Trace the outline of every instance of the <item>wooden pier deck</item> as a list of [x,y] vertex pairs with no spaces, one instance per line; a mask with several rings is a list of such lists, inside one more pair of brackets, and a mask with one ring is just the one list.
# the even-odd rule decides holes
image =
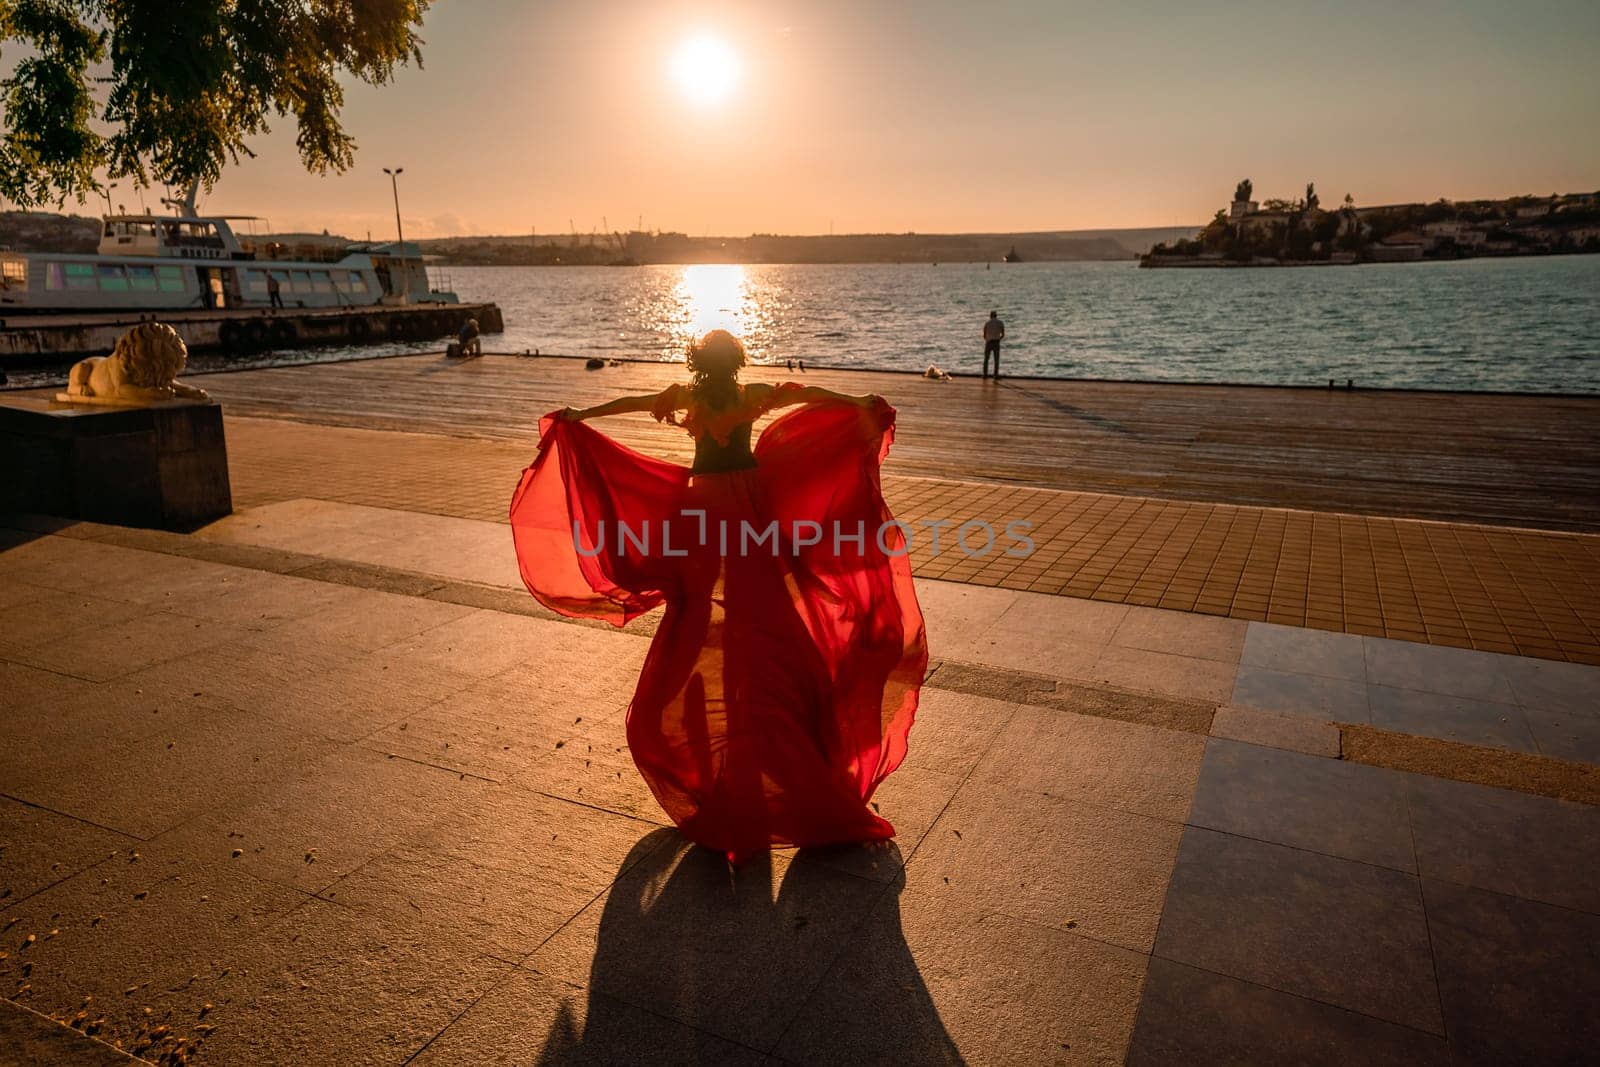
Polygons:
[[[899,474],[1184,500],[1600,532],[1600,397],[1548,397],[1007,379],[998,384],[963,378],[941,383],[905,373],[811,370],[803,380],[848,392],[883,393],[900,411],[899,431],[887,470]],[[234,414],[272,416],[333,425],[534,442],[538,416],[560,405],[585,406],[622,393],[656,391],[683,374],[675,365],[630,362],[589,372],[578,359],[497,357],[459,363],[423,357],[237,373],[203,380]],[[641,450],[682,458],[690,455],[684,440],[641,416],[608,420],[607,431]],[[761,367],[746,372],[751,380],[779,380],[802,375]]]
[[[910,522],[1030,521],[1037,550],[1028,558],[931,553],[924,539],[911,554],[919,576],[1557,659],[1600,664],[1600,398],[1503,396],[1022,380],[932,382],[910,374],[812,370],[804,380],[844,391],[882,393],[900,410],[898,435],[886,469],[885,488],[896,514]],[[534,454],[538,416],[554,408],[658,389],[682,374],[669,364],[626,363],[589,372],[577,359],[494,356],[463,362],[421,356],[211,375],[196,379],[226,405],[234,497],[239,506],[303,497],[501,521],[518,473]],[[687,461],[689,439],[640,415],[607,420],[606,431],[643,451]],[[755,381],[791,377],[782,369],[752,368]]]

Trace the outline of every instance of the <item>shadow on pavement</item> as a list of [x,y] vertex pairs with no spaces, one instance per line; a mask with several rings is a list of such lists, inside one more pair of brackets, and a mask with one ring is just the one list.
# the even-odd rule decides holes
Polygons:
[[567,1004],[556,1019],[546,1040],[540,1064],[613,1062],[620,1047],[637,1043],[638,1007],[686,1023],[656,1047],[660,1062],[728,1063],[739,1050],[712,1034],[728,1036],[751,1049],[770,1049],[797,1062],[895,1061],[924,1064],[963,1064],[963,1058],[944,1027],[902,931],[899,902],[904,876],[887,885],[841,873],[818,858],[850,861],[853,849],[803,850],[786,863],[766,853],[735,869],[713,851],[692,846],[671,830],[656,830],[640,840],[628,855],[603,907],[589,980],[588,1010],[580,1020]]

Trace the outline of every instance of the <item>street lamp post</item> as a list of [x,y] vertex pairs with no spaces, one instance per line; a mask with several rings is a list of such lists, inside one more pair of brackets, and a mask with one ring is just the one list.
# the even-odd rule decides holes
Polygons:
[[390,168],[384,167],[384,173],[390,176],[395,210],[397,232],[397,252],[402,270],[402,283],[400,287],[401,302],[409,302],[409,267],[404,257],[403,248],[398,247],[403,245],[403,231],[398,197],[397,178],[403,172],[403,168]]
[[101,190],[106,200],[108,216],[114,213],[112,203],[111,192],[117,188],[117,183],[113,183],[102,186]]

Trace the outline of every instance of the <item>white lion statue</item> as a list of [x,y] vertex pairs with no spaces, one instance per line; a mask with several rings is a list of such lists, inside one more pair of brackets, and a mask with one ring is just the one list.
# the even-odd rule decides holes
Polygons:
[[173,328],[163,323],[143,322],[132,328],[120,338],[109,356],[87,358],[73,365],[70,371],[67,392],[57,394],[57,400],[71,403],[111,406],[133,406],[176,399],[208,399],[208,393],[202,389],[178,383],[175,379],[186,366],[187,350],[185,343]]

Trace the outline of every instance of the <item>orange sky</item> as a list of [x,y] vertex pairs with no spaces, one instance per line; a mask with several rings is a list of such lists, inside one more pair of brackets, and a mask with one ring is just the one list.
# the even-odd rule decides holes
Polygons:
[[[1254,179],[1258,196],[1295,196],[1313,179],[1327,203],[1351,192],[1361,204],[1600,188],[1600,82],[1592,65],[1600,39],[1600,3],[1123,4],[904,2],[645,3],[448,0],[436,5],[424,27],[426,67],[383,89],[352,88],[344,116],[359,145],[357,168],[342,176],[319,178],[300,170],[287,122],[255,145],[258,157],[231,169],[204,205],[214,210],[266,214],[274,227],[390,236],[394,223],[383,166],[399,166],[407,236],[544,232],[632,226],[740,235],[752,232],[999,231],[1177,225],[1205,221],[1244,175]],[[697,102],[672,75],[673,55],[694,34],[715,36],[739,57],[740,77],[725,100]],[[137,200],[125,184],[114,197],[131,208]]]

